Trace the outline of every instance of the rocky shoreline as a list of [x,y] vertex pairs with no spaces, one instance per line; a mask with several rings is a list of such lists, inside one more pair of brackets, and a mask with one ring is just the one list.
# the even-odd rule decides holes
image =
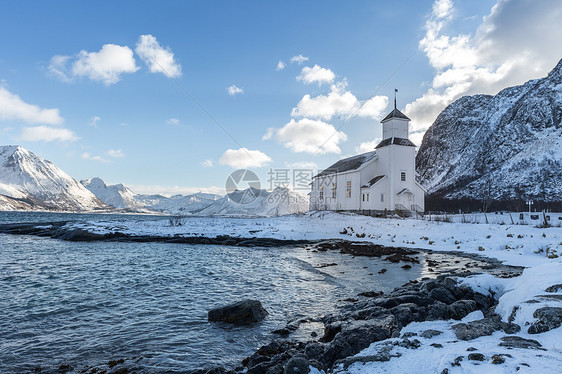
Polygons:
[[[420,347],[420,342],[415,335],[409,334],[400,335],[400,330],[411,322],[443,320],[461,320],[470,313],[478,310],[483,312],[484,318],[475,322],[461,323],[453,326],[458,340],[470,340],[500,331],[510,334],[518,333],[522,328],[516,324],[503,322],[494,312],[496,301],[493,297],[475,292],[471,289],[458,283],[455,276],[440,275],[435,279],[424,279],[406,284],[387,294],[365,292],[357,295],[357,299],[346,301],[337,313],[327,315],[319,319],[325,327],[323,336],[306,342],[284,339],[276,339],[242,361],[241,366],[233,369],[219,368],[191,371],[195,374],[230,373],[244,372],[250,374],[270,374],[307,373],[310,366],[329,373],[345,369],[356,362],[389,361],[394,357],[389,348],[372,356],[352,357],[373,343],[391,338],[399,338],[389,344],[414,349]],[[540,349],[536,341],[514,337],[502,343],[520,347],[528,346]],[[290,331],[301,323],[306,323],[310,321],[305,319],[288,325],[285,330]],[[440,331],[429,330],[422,333],[423,337],[438,335]],[[454,366],[459,362],[452,361],[449,365]],[[465,276],[471,273],[459,274]]]
[[[459,340],[469,340],[501,330],[512,335],[520,330],[520,326],[502,321],[493,311],[497,301],[491,296],[478,293],[458,283],[457,278],[483,272],[488,272],[500,277],[513,277],[521,274],[522,268],[502,265],[500,261],[473,254],[444,252],[383,246],[367,242],[354,242],[342,240],[288,240],[218,236],[214,238],[174,236],[138,236],[119,233],[99,234],[79,229],[65,227],[68,221],[61,222],[5,224],[0,226],[0,233],[19,235],[32,235],[71,241],[106,241],[157,242],[273,247],[300,246],[309,251],[336,251],[353,256],[377,257],[393,263],[403,262],[406,272],[411,264],[418,264],[422,261],[437,278],[426,278],[403,285],[386,294],[376,290],[367,290],[342,301],[337,312],[318,318],[309,318],[288,322],[285,327],[272,332],[276,338],[245,359],[235,368],[218,367],[191,371],[192,374],[205,374],[245,372],[249,374],[286,374],[307,373],[310,366],[329,373],[345,369],[356,362],[390,361],[394,356],[390,347],[373,356],[352,357],[374,342],[396,337],[392,344],[416,350],[420,341],[412,335],[399,336],[400,329],[412,322],[443,320],[460,320],[477,309],[483,313],[484,318],[478,321],[456,325],[455,332]],[[134,358],[86,368],[81,371],[87,373],[114,373],[143,372],[142,359]],[[323,334],[312,333],[309,341],[291,340],[291,334],[302,326],[312,322],[323,323],[324,329]],[[502,343],[539,348],[533,341],[514,338]],[[440,333],[427,330],[426,335]],[[455,367],[460,361],[450,363]],[[500,356],[496,362],[506,359]]]

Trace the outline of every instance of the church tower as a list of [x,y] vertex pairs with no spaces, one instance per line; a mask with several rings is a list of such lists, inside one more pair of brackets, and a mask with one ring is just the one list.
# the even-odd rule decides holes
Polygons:
[[397,109],[396,100],[396,91],[395,93],[394,104],[394,108],[381,122],[383,126],[383,140],[390,138],[397,138],[408,139],[409,133],[408,131],[410,119],[405,115]]
[[423,193],[420,197],[418,192],[419,188],[415,180],[415,144],[409,140],[409,126],[410,120],[407,116],[397,109],[396,100],[396,89],[395,91],[394,109],[381,121],[382,125],[382,141],[376,146],[376,150],[382,165],[386,170],[389,186],[388,206],[390,210],[405,210],[409,211],[423,209]]

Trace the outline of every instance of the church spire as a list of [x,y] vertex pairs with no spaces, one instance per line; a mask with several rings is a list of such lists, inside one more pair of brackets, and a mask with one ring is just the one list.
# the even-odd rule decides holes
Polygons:
[[396,98],[398,90],[395,87],[394,92],[394,108],[396,111],[397,107],[397,98]]

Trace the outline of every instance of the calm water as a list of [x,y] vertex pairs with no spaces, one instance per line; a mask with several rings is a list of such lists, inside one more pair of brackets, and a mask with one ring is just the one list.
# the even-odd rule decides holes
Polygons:
[[[143,357],[142,364],[146,372],[183,371],[213,365],[237,365],[240,360],[271,340],[271,331],[283,327],[288,320],[301,317],[320,316],[333,311],[337,300],[355,296],[360,291],[377,289],[387,291],[423,274],[420,264],[407,272],[394,265],[367,258],[355,258],[337,253],[313,253],[300,248],[274,249],[158,243],[75,243],[35,237],[0,235],[0,372],[5,373],[28,371],[38,365],[51,370],[66,362],[78,371],[86,365],[98,365],[116,358]],[[214,307],[245,298],[259,299],[270,314],[263,322],[249,327],[235,327],[207,322],[207,311]],[[93,219],[92,215],[29,213],[0,213],[0,222],[47,221],[73,219]],[[122,216],[123,220],[154,219],[154,217]],[[336,267],[316,268],[322,263],[338,263]],[[383,276],[376,273],[383,267],[389,269]]]

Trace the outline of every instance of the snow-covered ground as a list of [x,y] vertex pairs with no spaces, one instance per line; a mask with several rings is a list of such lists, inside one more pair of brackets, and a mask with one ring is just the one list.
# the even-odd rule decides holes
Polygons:
[[[421,345],[417,350],[392,344],[397,338],[374,343],[357,356],[371,356],[392,345],[391,354],[397,354],[388,362],[355,363],[345,370],[342,366],[339,371],[355,374],[372,373],[441,373],[445,368],[447,373],[562,373],[562,327],[538,334],[528,334],[529,325],[538,320],[532,314],[541,307],[562,307],[562,288],[544,297],[546,288],[562,283],[562,235],[560,213],[550,213],[551,228],[537,228],[542,221],[542,213],[539,220],[530,220],[527,213],[522,221],[513,212],[514,225],[508,213],[447,216],[447,222],[437,220],[395,219],[386,219],[331,212],[312,212],[308,214],[262,218],[187,217],[182,226],[171,226],[169,221],[161,217],[140,221],[93,221],[70,224],[96,233],[119,232],[142,235],[172,235],[214,237],[218,235],[288,239],[345,239],[359,241],[371,241],[382,245],[429,249],[440,251],[463,251],[500,259],[507,264],[527,267],[521,277],[503,280],[489,275],[478,275],[461,281],[482,293],[492,292],[499,300],[496,311],[506,323],[510,317],[522,328],[517,336],[538,341],[544,350],[502,347],[498,345],[506,334],[500,331],[469,341],[458,340],[451,327],[459,322],[454,320],[410,323],[401,333],[414,332]],[[420,333],[429,329],[441,331],[440,335],[430,338],[419,337]],[[481,319],[483,312],[477,311],[466,317],[464,322]],[[469,353],[482,353],[485,361],[468,360]],[[460,356],[464,357],[459,366],[450,365]]]
[[[499,279],[489,275],[479,275],[463,279],[463,283],[471,287],[476,291],[486,294],[492,292],[499,301],[496,311],[506,322],[512,315],[513,322],[521,326],[521,331],[515,334],[507,334],[499,330],[490,335],[466,341],[458,339],[451,327],[461,322],[468,322],[483,319],[482,311],[476,311],[468,315],[461,321],[432,321],[411,323],[402,329],[401,334],[416,334],[409,339],[417,339],[420,343],[420,348],[414,349],[394,345],[399,339],[389,339],[374,343],[360,353],[355,357],[372,356],[391,347],[389,354],[394,356],[390,362],[378,362],[356,363],[344,370],[342,366],[337,372],[346,372],[354,374],[379,373],[443,373],[483,373],[562,373],[562,327],[538,334],[531,334],[527,332],[530,325],[538,320],[532,316],[535,310],[545,307],[562,307],[562,290],[550,293],[545,291],[548,287],[562,283],[562,264],[557,261],[526,269],[520,277],[508,279]],[[541,346],[537,349],[500,346],[501,338],[514,335],[526,339],[537,341]],[[435,330],[442,333],[435,336],[423,335],[426,330]],[[471,359],[468,354],[483,354],[482,361]],[[455,360],[459,362],[458,366],[452,364]],[[460,362],[457,357],[464,357]]]
[[[239,237],[257,237],[283,239],[344,239],[360,241],[370,241],[381,245],[428,249],[442,251],[460,251],[479,254],[500,259],[510,265],[533,266],[546,262],[559,261],[558,257],[562,252],[562,228],[554,227],[543,229],[531,225],[489,224],[432,221],[409,219],[387,219],[332,212],[315,212],[306,214],[264,218],[189,217],[185,218],[182,226],[172,226],[166,217],[156,217],[152,220],[120,220],[117,215],[115,220],[92,221],[72,223],[73,227],[79,227],[96,233],[119,232],[138,235],[193,236],[214,237],[218,235],[227,235]],[[551,216],[552,223],[562,222],[560,212]],[[458,220],[453,216],[452,221]]]

